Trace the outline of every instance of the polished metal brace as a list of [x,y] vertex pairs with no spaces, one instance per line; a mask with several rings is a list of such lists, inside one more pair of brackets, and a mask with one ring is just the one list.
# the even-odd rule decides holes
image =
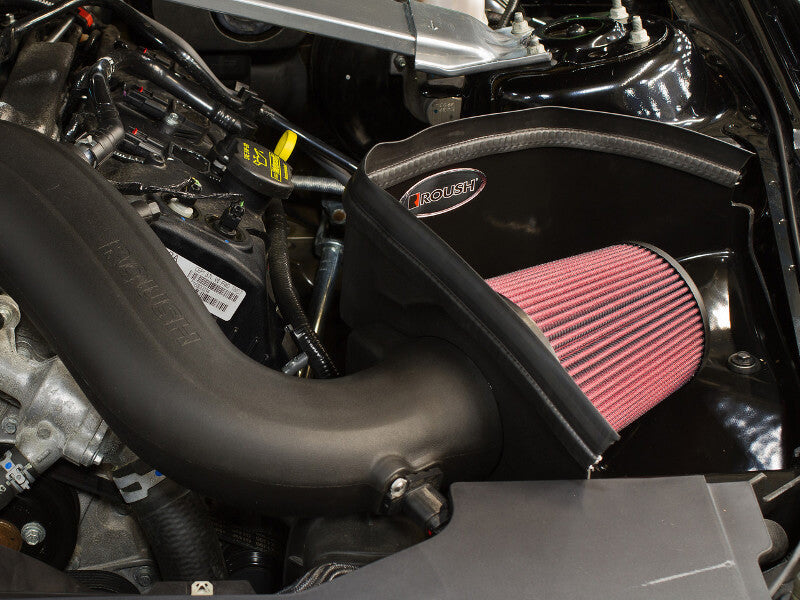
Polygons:
[[443,76],[452,76],[534,64],[549,63],[552,57],[530,36],[514,35],[510,29],[494,30],[470,15],[414,0],[397,1],[389,0],[174,0],[179,3],[304,31],[327,37],[350,41],[414,57],[416,70]]

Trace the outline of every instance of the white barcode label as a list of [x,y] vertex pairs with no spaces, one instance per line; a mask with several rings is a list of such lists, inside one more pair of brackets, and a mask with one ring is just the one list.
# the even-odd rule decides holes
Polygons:
[[246,292],[233,284],[217,276],[189,260],[168,249],[170,253],[191,284],[194,288],[210,313],[226,322],[230,320],[244,299]]

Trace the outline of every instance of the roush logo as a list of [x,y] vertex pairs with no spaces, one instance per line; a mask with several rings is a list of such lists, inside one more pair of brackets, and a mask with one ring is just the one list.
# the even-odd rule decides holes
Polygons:
[[480,170],[462,168],[449,170],[432,175],[420,181],[410,188],[400,199],[400,203],[404,206],[413,214],[420,218],[424,218],[444,213],[455,209],[474,199],[484,188],[486,184],[486,177]]

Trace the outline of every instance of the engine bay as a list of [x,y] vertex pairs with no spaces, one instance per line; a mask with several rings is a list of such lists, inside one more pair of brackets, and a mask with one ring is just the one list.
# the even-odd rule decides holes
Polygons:
[[[765,72],[772,66],[759,49],[760,14],[746,1],[724,16],[713,6],[688,1],[536,2],[513,0],[361,3],[140,1],[14,0],[0,3],[0,396],[0,573],[13,573],[2,593],[199,595],[323,593],[335,579],[342,597],[375,596],[373,575],[400,597],[476,592],[462,545],[505,581],[494,592],[515,596],[514,565],[500,549],[539,561],[538,593],[555,598],[580,594],[568,586],[547,587],[574,572],[594,573],[599,591],[617,597],[647,597],[683,578],[653,571],[635,558],[649,539],[665,553],[659,564],[688,572],[705,588],[670,588],[663,597],[687,597],[705,589],[731,597],[788,594],[798,563],[800,458],[798,352],[800,236],[792,196],[795,158]],[[596,563],[597,549],[620,543],[617,556],[648,581],[629,596],[619,563]],[[734,568],[742,589],[694,574]],[[683,563],[669,561],[671,542],[687,545]],[[443,555],[441,577],[423,567],[437,551]],[[687,541],[693,531],[719,541],[718,548]],[[677,523],[673,531],[649,530],[648,521]],[[629,546],[614,537],[619,527],[634,530]],[[681,497],[702,507],[693,512],[667,500]],[[616,506],[638,515],[626,524]]]

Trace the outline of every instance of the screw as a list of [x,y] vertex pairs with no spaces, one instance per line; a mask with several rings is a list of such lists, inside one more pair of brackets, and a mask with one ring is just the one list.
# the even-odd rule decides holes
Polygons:
[[164,121],[166,125],[173,126],[177,126],[180,122],[180,117],[176,112],[171,112],[165,116]]
[[134,579],[137,584],[142,587],[145,588],[151,587],[153,583],[153,570],[148,566],[143,566],[136,570],[134,574]]
[[331,219],[334,224],[340,225],[346,222],[346,212],[342,209],[335,209],[331,215]]
[[20,532],[23,539],[26,544],[33,546],[40,544],[46,538],[46,529],[38,522],[33,521],[27,523],[21,528]]
[[740,374],[752,374],[758,372],[761,367],[760,361],[753,355],[746,351],[739,351],[728,357],[728,367],[733,371]]
[[18,420],[14,417],[6,417],[2,422],[2,430],[7,434],[12,435],[16,433],[18,425]]
[[405,495],[408,487],[408,480],[402,477],[398,477],[400,478],[395,479],[390,486],[389,493],[389,499],[394,500],[400,498]]
[[405,57],[401,55],[396,55],[394,59],[394,64],[397,69],[401,71],[405,69],[407,62]]
[[628,13],[626,9],[623,5],[621,0],[612,0],[611,9],[609,13],[609,18],[620,23],[627,23],[628,19]]

